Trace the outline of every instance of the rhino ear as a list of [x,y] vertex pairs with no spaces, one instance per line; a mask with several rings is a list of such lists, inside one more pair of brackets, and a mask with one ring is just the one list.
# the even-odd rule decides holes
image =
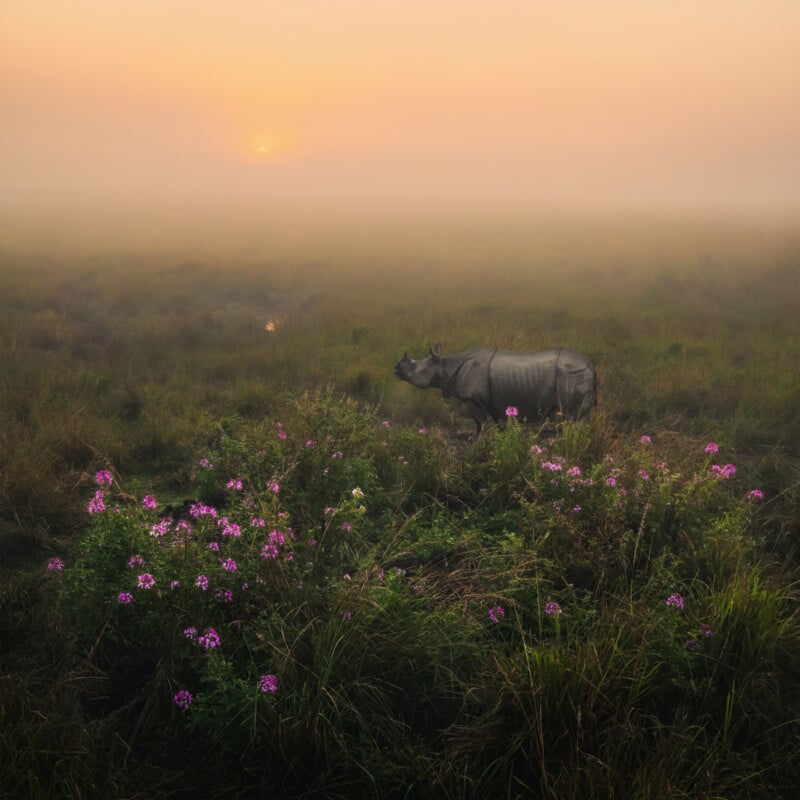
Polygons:
[[431,351],[430,349],[431,356],[437,359],[441,358],[441,346],[438,342]]

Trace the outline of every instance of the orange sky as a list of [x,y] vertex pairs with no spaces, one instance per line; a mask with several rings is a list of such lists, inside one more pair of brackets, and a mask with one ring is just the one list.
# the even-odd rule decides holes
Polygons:
[[40,209],[212,209],[237,214],[279,208],[316,212],[482,214],[536,211],[729,211],[768,215],[800,214],[800,3],[796,0],[395,0],[136,0],[2,0],[0,7],[0,215]]

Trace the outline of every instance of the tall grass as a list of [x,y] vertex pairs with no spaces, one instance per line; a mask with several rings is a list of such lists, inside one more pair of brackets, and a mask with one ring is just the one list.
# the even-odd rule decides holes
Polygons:
[[[0,546],[3,554],[0,796],[17,797],[316,797],[790,797],[800,784],[795,756],[800,736],[798,577],[797,375],[786,368],[800,348],[793,300],[765,290],[785,272],[726,274],[727,285],[688,271],[674,279],[620,276],[569,292],[558,275],[531,278],[520,268],[501,284],[453,288],[450,275],[419,269],[413,286],[396,277],[340,281],[320,270],[294,283],[277,268],[214,270],[196,264],[66,273],[44,263],[8,272],[0,333]],[[447,351],[487,342],[522,348],[566,343],[584,348],[600,366],[601,406],[586,422],[491,426],[474,442],[436,392],[420,392],[393,379],[390,367],[405,349],[417,356],[438,340]],[[752,319],[769,319],[779,338],[760,334]],[[274,333],[263,329],[271,318],[284,320]]]

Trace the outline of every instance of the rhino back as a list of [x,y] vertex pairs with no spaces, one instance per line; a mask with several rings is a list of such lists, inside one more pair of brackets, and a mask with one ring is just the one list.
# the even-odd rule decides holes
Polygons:
[[557,392],[557,367],[559,352],[556,348],[532,352],[514,352],[498,350],[490,362],[489,373],[491,396],[490,414],[497,419],[503,419],[507,406],[514,406],[518,409],[520,416],[534,419],[556,411],[559,407],[559,400]]

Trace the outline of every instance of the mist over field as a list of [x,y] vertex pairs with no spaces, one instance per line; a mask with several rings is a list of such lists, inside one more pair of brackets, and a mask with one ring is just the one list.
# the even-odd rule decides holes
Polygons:
[[0,0],[0,798],[329,798],[754,800],[797,797],[800,774],[800,6],[797,0],[463,0],[457,1],[273,0]]

